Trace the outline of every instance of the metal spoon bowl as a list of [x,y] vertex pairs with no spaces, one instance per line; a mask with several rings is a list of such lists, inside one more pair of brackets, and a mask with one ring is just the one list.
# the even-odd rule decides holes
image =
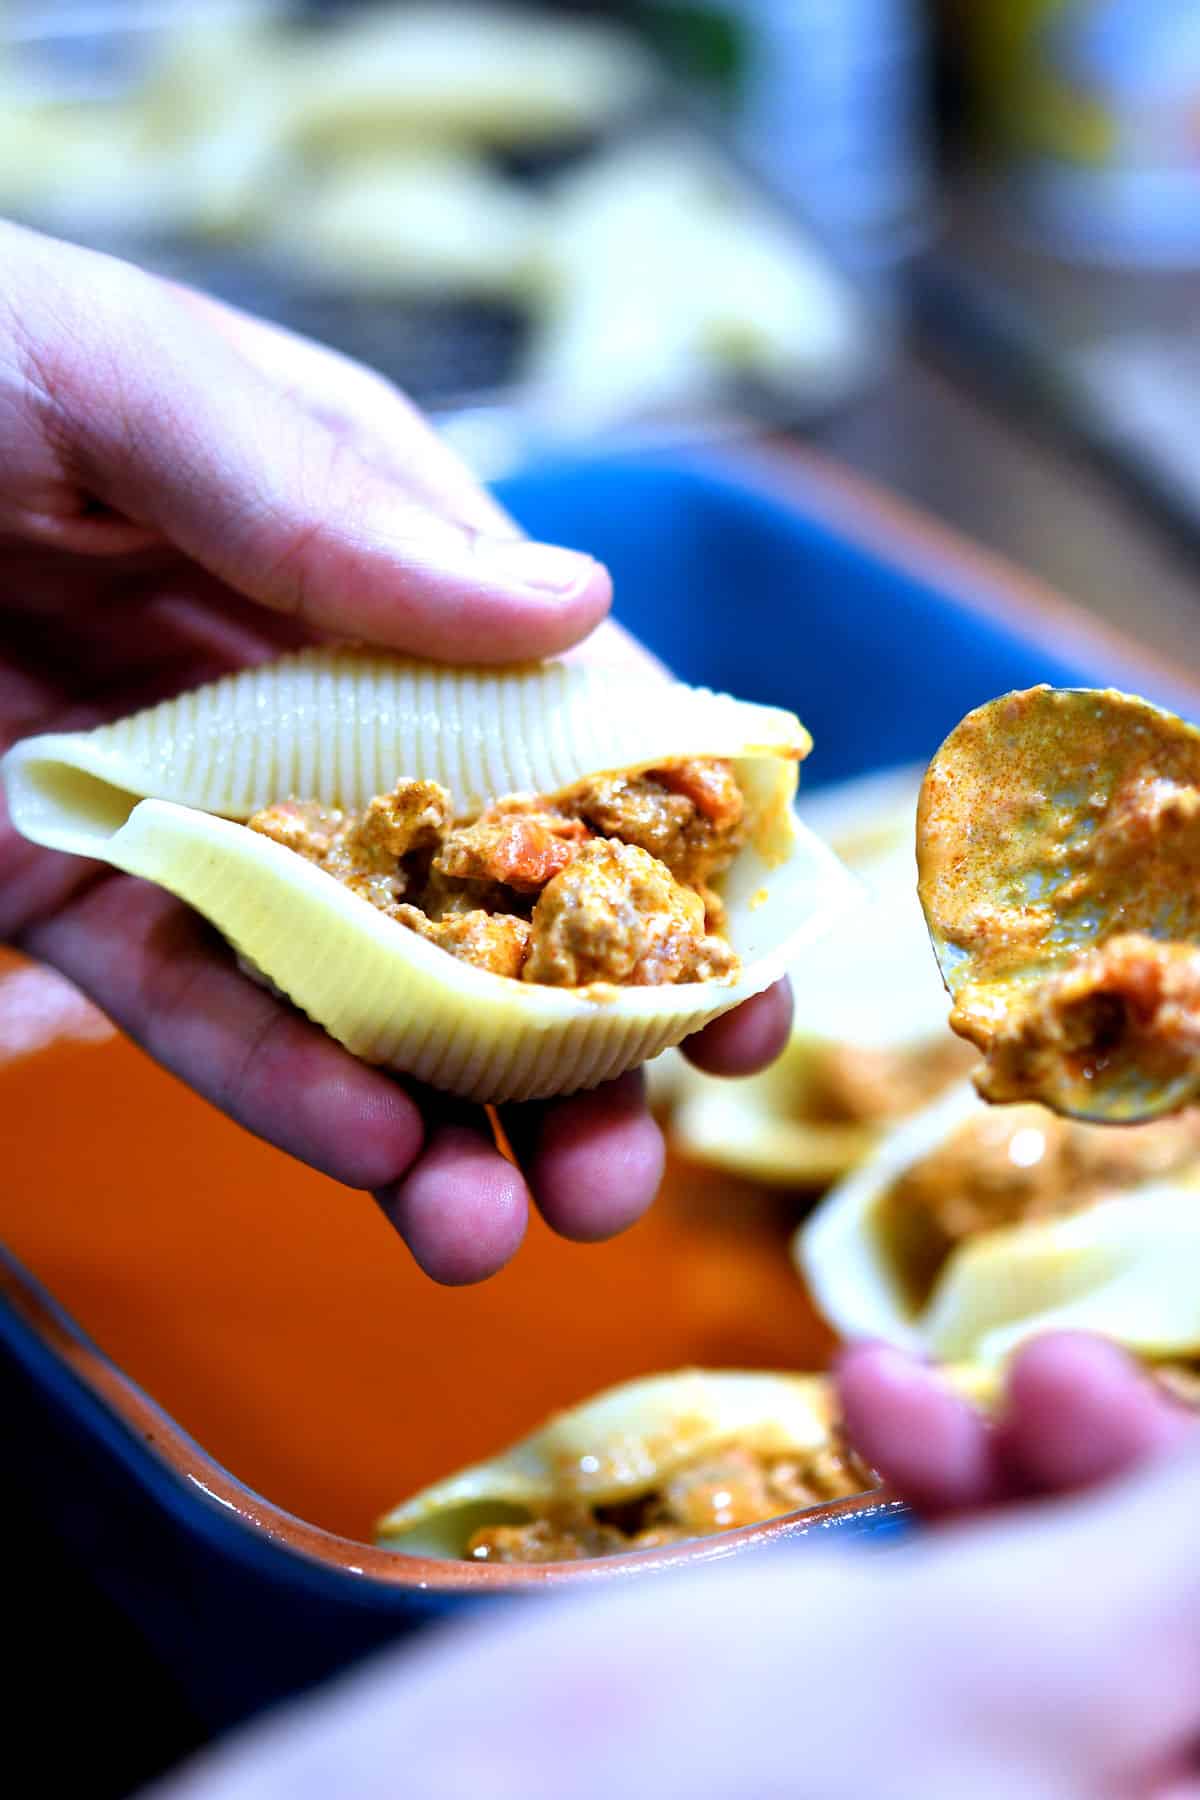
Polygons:
[[937,959],[954,1004],[950,1024],[984,1051],[979,1091],[992,1100],[1037,1099],[1063,1113],[1090,1120],[1130,1122],[1177,1110],[1200,1094],[1200,730],[1172,714],[1117,690],[1063,690],[1041,687],[1003,696],[969,714],[946,739],[926,772],[918,807],[917,847],[920,897]]

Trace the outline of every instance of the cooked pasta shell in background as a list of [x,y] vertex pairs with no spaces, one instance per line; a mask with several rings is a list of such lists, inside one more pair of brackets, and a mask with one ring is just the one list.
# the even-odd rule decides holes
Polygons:
[[633,1503],[659,1490],[680,1471],[735,1446],[760,1456],[813,1458],[831,1447],[835,1430],[832,1390],[822,1376],[757,1372],[688,1370],[629,1381],[562,1413],[510,1449],[438,1483],[390,1511],[375,1528],[378,1542],[415,1554],[461,1557],[472,1535],[482,1527]]
[[503,176],[481,157],[458,150],[404,148],[339,160],[314,178],[303,207],[283,208],[271,232],[271,248],[301,274],[351,293],[444,297],[448,293],[522,299],[531,285],[531,248],[538,219],[538,203],[516,180]]
[[[634,1379],[566,1410],[511,1448],[429,1487],[390,1512],[375,1527],[378,1543],[411,1554],[456,1558],[470,1556],[474,1534],[541,1523],[562,1540],[556,1556],[534,1535],[539,1561],[653,1546],[640,1541],[639,1502],[656,1542],[701,1536],[875,1489],[878,1478],[852,1455],[842,1439],[834,1390],[828,1378],[818,1374],[694,1369]],[[965,1368],[946,1371],[957,1391],[980,1404],[990,1404],[998,1389],[993,1371]],[[590,1534],[615,1517],[621,1524],[598,1552]]]
[[735,1082],[709,1077],[685,1064],[656,1074],[653,1090],[662,1100],[677,1147],[694,1160],[779,1187],[816,1187],[837,1179],[866,1157],[890,1124],[963,1076],[978,1056],[948,1029],[946,998],[916,894],[915,821],[921,770],[904,769],[837,784],[801,800],[800,816],[861,879],[869,897],[866,907],[828,932],[816,957],[794,971],[795,1012],[791,1038],[780,1059],[759,1075]]
[[[792,800],[809,737],[793,714],[659,679],[557,661],[508,671],[456,669],[347,650],[320,649],[250,669],[95,731],[30,738],[14,746],[3,765],[15,827],[37,844],[100,860],[166,887],[211,920],[248,964],[357,1055],[474,1100],[499,1102],[560,1094],[595,1085],[643,1062],[766,987],[857,898],[857,886],[830,851],[794,820]],[[405,777],[441,781],[465,817],[508,793],[555,795],[593,774],[642,770],[695,756],[731,759],[746,804],[746,842],[718,883],[740,967],[731,977],[651,987],[557,988],[510,980],[458,960],[388,917],[321,868],[239,822],[273,801],[295,797],[355,809]]]
[[644,1066],[644,1073],[647,1101],[655,1115],[669,1120],[673,1109],[685,1092],[691,1068],[680,1051],[667,1048]]
[[[1152,1361],[1200,1354],[1200,1125],[1176,1119],[1123,1130],[1063,1121],[1038,1106],[989,1108],[964,1084],[897,1128],[862,1167],[832,1190],[794,1238],[794,1258],[818,1308],[842,1336],[883,1338],[944,1361],[996,1365],[1027,1337],[1053,1328],[1101,1332]],[[1088,1171],[1088,1141],[1075,1137],[1075,1206],[1066,1181],[1058,1196],[1045,1184],[1032,1204],[1040,1215],[948,1236],[931,1228],[918,1203],[907,1209],[901,1184],[947,1146],[962,1142],[975,1121],[992,1143],[990,1174],[972,1186],[969,1162],[960,1162],[947,1198],[953,1209],[981,1198],[981,1214],[1004,1197],[1005,1171],[996,1172],[997,1147],[1012,1165],[1007,1195],[1018,1194],[1022,1171],[1032,1171],[1064,1131],[1090,1134],[1094,1166]]]
[[742,179],[696,134],[668,126],[604,146],[551,183],[539,252],[543,297],[541,328],[529,340],[522,373],[532,414],[552,422],[556,434],[577,440],[627,426],[630,420],[720,402],[733,381],[756,381],[815,410],[840,400],[869,376],[880,350],[879,317],[870,318],[853,286],[824,253]]
[[581,136],[604,127],[652,95],[657,81],[654,61],[635,37],[604,19],[553,17],[520,8],[426,3],[364,10],[342,16],[326,30],[276,46],[274,64],[282,73],[288,102],[286,128],[289,139],[303,150],[317,152],[399,142],[468,144],[517,148]]

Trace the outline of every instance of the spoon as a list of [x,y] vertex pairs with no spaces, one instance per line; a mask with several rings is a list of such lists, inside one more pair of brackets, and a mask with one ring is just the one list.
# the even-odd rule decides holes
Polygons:
[[942,744],[923,780],[917,821],[918,892],[941,972],[953,1002],[950,1025],[985,1053],[975,1086],[989,1101],[1038,1100],[1059,1112],[1087,1120],[1128,1123],[1174,1112],[1200,1096],[1200,730],[1167,711],[1115,690],[1055,689],[1043,686],[1002,696],[969,714]]

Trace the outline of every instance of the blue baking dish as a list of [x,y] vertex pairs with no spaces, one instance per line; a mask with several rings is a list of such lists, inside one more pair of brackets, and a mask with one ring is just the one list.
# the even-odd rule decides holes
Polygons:
[[[716,461],[584,461],[536,469],[504,483],[501,496],[522,524],[539,537],[585,548],[608,563],[615,578],[618,616],[685,678],[796,709],[817,741],[804,781],[819,784],[925,758],[964,712],[997,692],[1038,682],[1125,685],[1194,715],[1196,693],[1122,639],[945,533],[820,462],[795,452],[728,467]],[[216,1729],[335,1671],[381,1642],[464,1605],[487,1603],[496,1571],[470,1569],[442,1589],[405,1571],[404,1561],[288,1518],[217,1465],[89,1342],[22,1270],[0,1269],[0,1388],[17,1475],[43,1517],[141,1631],[208,1728]],[[684,1561],[898,1530],[903,1510],[891,1503],[853,1501],[686,1549]],[[648,1573],[682,1559],[671,1554],[643,1561]]]

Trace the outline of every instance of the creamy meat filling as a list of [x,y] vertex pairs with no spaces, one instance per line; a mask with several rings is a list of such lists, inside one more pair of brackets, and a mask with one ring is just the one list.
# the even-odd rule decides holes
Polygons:
[[1003,1101],[1055,1094],[1065,1079],[1073,1089],[1121,1066],[1133,1069],[1148,1082],[1168,1084],[1200,1059],[1200,953],[1193,944],[1161,943],[1143,933],[1123,933],[1080,953],[1063,972],[1015,992],[1008,1014],[994,1027],[986,1045],[988,1063],[977,1084],[985,1099]]
[[744,799],[728,761],[699,758],[639,774],[594,777],[555,797],[507,795],[473,819],[456,820],[450,791],[436,782],[406,779],[359,811],[328,809],[316,801],[290,799],[265,807],[248,821],[249,827],[315,863],[399,923],[467,963],[503,976],[551,986],[578,987],[594,983],[641,986],[704,980],[735,974],[738,959],[726,940],[724,906],[712,886],[745,841]]
[[1019,1105],[983,1113],[968,1120],[894,1182],[884,1198],[877,1225],[915,1311],[925,1304],[946,1261],[961,1244],[985,1231],[1073,1214],[1120,1190],[1174,1174],[1200,1156],[1200,1111],[1119,1129],[1067,1120],[1036,1105]]
[[482,1527],[469,1540],[465,1556],[478,1561],[521,1563],[568,1561],[659,1547],[743,1526],[868,1490],[877,1485],[877,1477],[851,1452],[835,1440],[812,1452],[768,1456],[737,1444],[682,1465],[657,1488],[633,1500],[606,1506],[565,1503],[528,1522]]

